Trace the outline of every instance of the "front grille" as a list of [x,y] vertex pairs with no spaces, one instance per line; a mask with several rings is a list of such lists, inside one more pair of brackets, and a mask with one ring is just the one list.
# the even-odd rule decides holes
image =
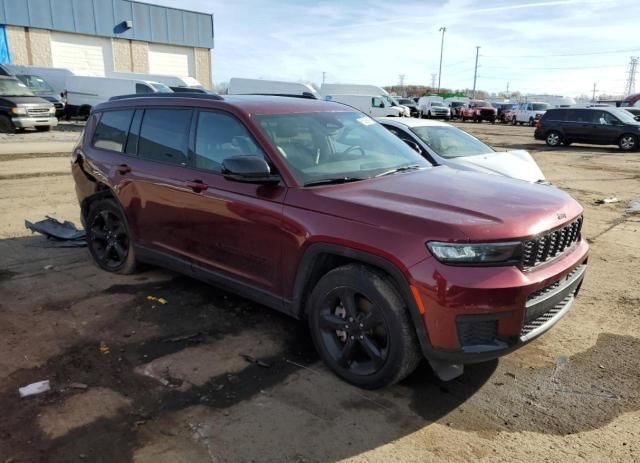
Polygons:
[[580,217],[573,222],[561,228],[529,240],[523,241],[522,268],[527,269],[537,266],[553,259],[559,256],[569,249],[572,245],[580,240],[580,235],[583,219]]
[[571,279],[578,273],[583,270],[583,265],[580,265],[571,271],[560,280],[548,286],[538,290],[530,294],[527,298],[527,304],[531,303],[549,293],[554,291]]
[[28,108],[26,113],[30,116],[39,116],[48,115],[49,113],[49,109],[47,108]]
[[495,115],[495,112],[491,110],[481,110],[481,114],[484,116],[491,116]]
[[54,103],[54,107],[57,109],[63,109],[64,107],[65,106],[61,103]]
[[574,290],[557,304],[547,311],[536,317],[530,320],[525,319],[524,325],[521,331],[521,338],[524,337],[533,331],[542,327],[546,324],[552,322],[555,317],[572,302],[575,296],[576,290]]
[[466,321],[457,320],[457,328],[460,345],[464,347],[466,346],[483,345],[491,344],[495,339],[497,335],[498,320],[478,321]]

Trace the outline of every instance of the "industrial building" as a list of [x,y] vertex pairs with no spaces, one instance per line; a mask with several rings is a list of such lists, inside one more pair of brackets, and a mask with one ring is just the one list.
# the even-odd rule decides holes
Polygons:
[[213,15],[127,0],[0,0],[0,63],[67,68],[79,74],[103,76],[111,72],[135,72],[193,77],[208,88],[212,88],[212,64],[211,51],[214,39]]

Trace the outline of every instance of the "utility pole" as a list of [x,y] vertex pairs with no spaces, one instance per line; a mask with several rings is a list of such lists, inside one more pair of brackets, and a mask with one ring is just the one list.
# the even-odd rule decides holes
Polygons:
[[324,70],[322,73],[322,84],[326,83],[325,82],[326,77],[326,73]]
[[635,82],[639,61],[639,57],[631,57],[629,65],[629,69],[627,73],[628,75],[625,87],[625,96],[631,95],[631,94],[635,93]]
[[596,92],[597,82],[594,82],[593,88],[592,101],[594,103],[596,102],[595,97]]
[[443,54],[444,36],[446,31],[446,27],[441,27],[438,31],[442,32],[441,45],[440,62],[439,66],[438,81],[438,86],[437,93],[439,96],[440,92],[441,82],[442,66]]
[[431,84],[432,91],[436,86],[436,79],[438,74],[436,73],[432,73],[431,75],[432,81],[432,86]]
[[405,74],[400,74],[399,77],[399,82],[401,90],[402,95],[403,97],[406,96],[405,93],[404,86],[405,76],[406,78]]
[[477,51],[476,52],[475,66],[474,75],[473,90],[472,95],[472,99],[475,99],[476,93],[477,70],[478,66],[479,49],[481,48],[480,46],[476,46]]
[[510,82],[507,82],[506,87],[506,96],[509,97],[509,88]]

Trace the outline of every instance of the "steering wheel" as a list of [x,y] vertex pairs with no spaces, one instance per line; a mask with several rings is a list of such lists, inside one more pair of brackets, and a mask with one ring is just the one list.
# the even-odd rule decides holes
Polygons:
[[366,154],[362,147],[358,145],[355,145],[350,147],[343,152],[341,153],[344,155],[346,155],[352,152],[352,151],[359,150],[361,156],[365,156]]

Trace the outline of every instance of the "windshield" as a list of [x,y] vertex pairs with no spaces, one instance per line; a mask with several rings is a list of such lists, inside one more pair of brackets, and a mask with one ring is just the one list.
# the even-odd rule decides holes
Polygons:
[[56,92],[53,89],[45,80],[38,76],[32,75],[19,75],[16,77],[30,88],[34,94],[52,94]]
[[431,105],[432,107],[436,106],[434,107],[444,107],[445,105],[443,103],[439,102],[432,102]]
[[545,111],[549,109],[549,105],[545,103],[536,103],[532,104],[532,109],[536,111]]
[[459,107],[464,105],[464,103],[462,102],[452,102],[450,106],[453,107]]
[[34,96],[34,93],[22,82],[18,80],[14,79],[0,79],[0,96],[10,97],[11,96]]
[[330,179],[348,178],[355,179],[371,178],[397,168],[411,166],[426,167],[430,165],[425,159],[377,122],[362,113],[350,112],[318,112],[280,115],[264,115],[255,117],[259,126],[282,157],[299,183],[304,184]]
[[475,106],[482,107],[490,107],[491,105],[485,101],[476,101],[474,102]]
[[399,106],[399,104],[396,100],[391,97],[387,95],[381,95],[381,96],[389,105],[394,106]]
[[398,102],[403,105],[412,105],[416,103],[412,100],[408,99],[398,99]]
[[172,91],[171,88],[164,84],[155,82],[148,82],[148,83],[156,92],[161,93],[173,93],[173,89]]
[[433,150],[439,155],[445,158],[453,158],[493,153],[494,150],[466,132],[451,126],[423,126],[421,127],[414,127],[410,129]]

